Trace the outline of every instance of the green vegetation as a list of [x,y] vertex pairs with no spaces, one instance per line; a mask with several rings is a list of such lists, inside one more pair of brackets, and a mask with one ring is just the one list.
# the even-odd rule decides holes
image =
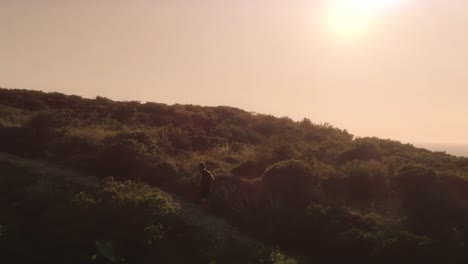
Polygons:
[[[4,263],[37,262],[54,263],[307,263],[466,263],[468,259],[468,159],[420,149],[394,141],[375,138],[355,138],[346,131],[326,124],[314,124],[308,119],[298,122],[289,119],[251,113],[229,107],[208,107],[131,102],[117,102],[100,97],[93,100],[60,94],[21,90],[0,89],[0,188],[2,193],[0,219],[0,246]],[[216,178],[214,192],[207,204],[200,204],[197,165],[202,159]]]

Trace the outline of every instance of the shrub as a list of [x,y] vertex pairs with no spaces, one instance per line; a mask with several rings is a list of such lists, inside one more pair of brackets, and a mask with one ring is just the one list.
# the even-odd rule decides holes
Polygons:
[[181,128],[168,127],[168,129],[166,129],[166,135],[170,142],[172,147],[173,151],[177,152],[184,151],[188,151],[192,149],[191,141],[190,139],[190,135],[188,131],[180,129]]
[[360,142],[355,143],[352,148],[343,152],[338,155],[337,159],[337,163],[342,164],[354,160],[380,160],[382,154],[380,150],[377,145],[372,142],[362,141],[358,141]]
[[290,160],[279,162],[273,165],[266,170],[263,177],[263,181],[267,189],[271,194],[286,198],[301,198],[310,197],[317,182],[317,178],[312,169],[307,163],[297,160]]
[[437,173],[433,169],[418,165],[410,164],[399,169],[396,180],[401,199],[401,205],[403,210],[408,214],[411,227],[416,231],[436,235],[445,232],[445,229],[456,224],[459,218],[459,211],[462,208],[457,208],[457,204],[453,197],[440,179]]
[[[180,212],[180,205],[167,194],[155,188],[151,188],[147,185],[130,181],[118,182],[108,177],[94,193],[78,193],[74,199],[74,206],[83,214],[81,223],[77,228],[82,228],[81,232],[84,237],[88,237],[92,241],[101,244],[107,244],[108,251],[114,251],[112,255],[119,258],[132,259],[136,257],[149,256],[148,249],[155,246],[162,246],[162,242],[170,234],[174,219]],[[103,254],[99,246],[97,252]]]
[[296,264],[297,262],[293,259],[289,258],[279,251],[277,250],[275,250],[270,254],[271,264]]
[[383,163],[376,161],[365,162],[356,160],[349,163],[344,167],[347,173],[347,189],[348,197],[352,200],[350,201],[363,205],[365,204],[370,205],[375,205],[375,202],[383,200],[388,197],[389,187],[387,181],[387,168]]
[[256,162],[252,160],[248,160],[233,168],[231,171],[234,176],[248,178],[257,178],[261,175],[261,171],[262,169],[257,162]]
[[116,142],[126,140],[133,140],[141,144],[146,148],[146,152],[149,154],[156,155],[154,156],[159,157],[162,153],[162,152],[156,143],[154,137],[150,132],[146,131],[126,131],[116,135],[112,140],[112,141]]
[[274,162],[289,160],[295,159],[298,155],[296,149],[292,144],[288,143],[283,143],[273,148],[271,155],[271,160]]
[[146,169],[143,176],[145,181],[152,185],[160,186],[176,180],[179,174],[178,168],[172,163],[168,161],[163,161],[155,165],[153,165]]
[[133,139],[125,139],[125,140],[109,143],[103,150],[97,165],[104,172],[111,176],[127,179],[137,176],[133,175],[136,171],[139,168],[143,165],[146,158],[147,149],[145,145]]

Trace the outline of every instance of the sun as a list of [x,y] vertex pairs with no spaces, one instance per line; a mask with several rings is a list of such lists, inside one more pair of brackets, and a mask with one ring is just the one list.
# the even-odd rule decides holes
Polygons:
[[325,24],[329,31],[335,35],[342,38],[353,38],[361,36],[366,33],[373,27],[382,13],[397,4],[398,0],[332,0],[327,7],[325,14]]

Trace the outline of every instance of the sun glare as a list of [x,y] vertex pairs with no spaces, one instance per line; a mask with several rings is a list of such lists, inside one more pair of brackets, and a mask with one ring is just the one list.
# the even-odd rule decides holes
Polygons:
[[328,5],[326,13],[325,22],[328,29],[330,31],[336,36],[344,38],[353,38],[361,36],[370,30],[377,21],[380,15],[387,10],[395,5],[398,0],[334,0]]

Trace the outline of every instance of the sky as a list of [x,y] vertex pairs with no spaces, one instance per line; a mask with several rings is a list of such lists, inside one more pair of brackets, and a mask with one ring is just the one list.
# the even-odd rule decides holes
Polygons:
[[226,105],[260,113],[291,117],[296,121],[306,117],[317,123],[329,123],[359,136],[374,136],[409,142],[468,143],[468,1],[459,0],[245,0],[60,0],[0,0],[0,87],[54,91],[88,97],[103,96],[116,100],[133,100],[213,106]]

